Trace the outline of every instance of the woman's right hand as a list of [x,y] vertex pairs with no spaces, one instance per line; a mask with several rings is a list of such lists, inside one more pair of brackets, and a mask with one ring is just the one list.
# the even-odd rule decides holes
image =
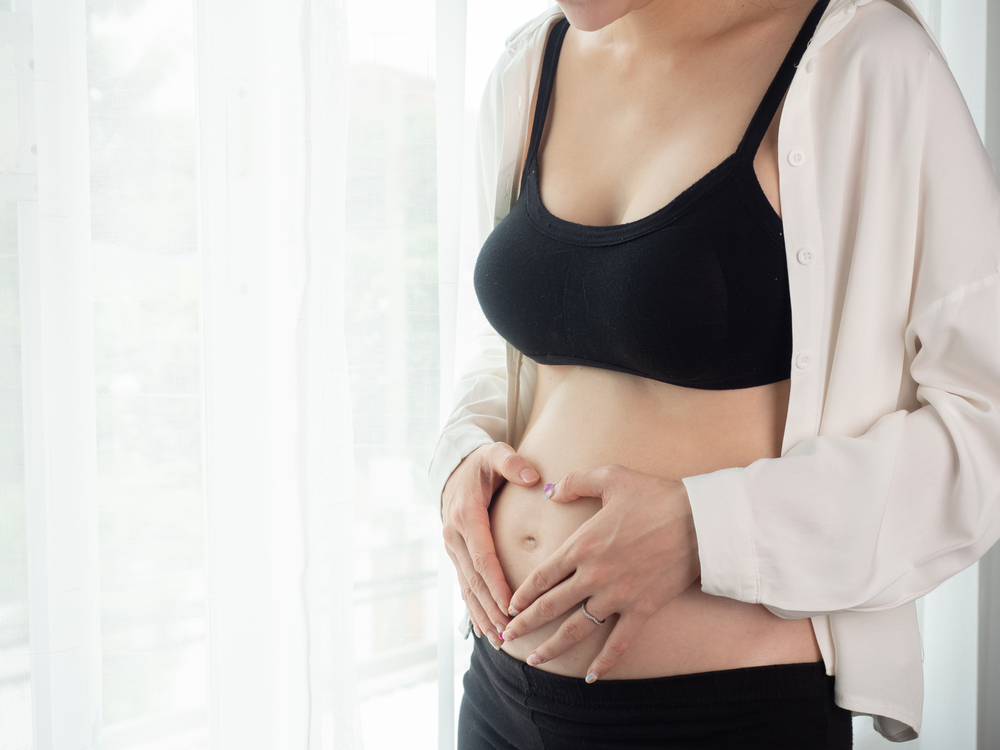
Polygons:
[[506,581],[497,557],[490,527],[489,508],[493,495],[506,480],[527,488],[540,480],[537,471],[507,443],[498,442],[480,446],[465,457],[452,473],[442,491],[441,512],[446,549],[456,568],[463,599],[468,609],[477,637],[484,632],[500,633],[511,620],[507,613],[512,593]]

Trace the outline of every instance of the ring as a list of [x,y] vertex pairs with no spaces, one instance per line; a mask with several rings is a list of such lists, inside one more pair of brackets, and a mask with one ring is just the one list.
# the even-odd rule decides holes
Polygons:
[[599,625],[605,624],[606,620],[599,620],[589,613],[586,608],[586,601],[582,605],[582,611],[584,615],[595,623]]

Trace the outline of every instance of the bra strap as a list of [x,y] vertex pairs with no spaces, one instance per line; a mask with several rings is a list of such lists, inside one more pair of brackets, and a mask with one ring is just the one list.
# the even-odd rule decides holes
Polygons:
[[818,0],[808,15],[757,108],[743,137],[736,151],[737,160],[743,162],[752,162],[767,130],[771,123],[783,97],[791,82],[797,67],[830,0]]
[[540,75],[540,79],[530,140],[521,183],[522,190],[531,165],[536,158],[547,113],[555,76],[556,65],[564,37],[570,25],[565,17],[554,24],[547,41]]
[[[793,77],[796,69],[830,0],[817,0],[804,22],[758,106],[735,153],[737,161],[752,162],[762,140]],[[528,173],[538,151],[553,87],[557,62],[563,41],[570,24],[564,17],[553,25],[547,41],[542,66],[530,140],[521,183],[522,191]]]

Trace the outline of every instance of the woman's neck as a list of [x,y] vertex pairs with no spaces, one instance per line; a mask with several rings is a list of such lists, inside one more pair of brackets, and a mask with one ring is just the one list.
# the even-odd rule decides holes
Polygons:
[[813,5],[816,0],[775,0],[766,4],[757,0],[635,0],[560,0],[560,4],[574,29],[584,33],[581,42],[625,65],[637,58],[647,61],[652,57],[667,60],[685,56],[693,49],[700,49],[733,33],[754,35],[766,40],[770,31],[784,29],[780,18],[788,12],[797,14],[804,4]]

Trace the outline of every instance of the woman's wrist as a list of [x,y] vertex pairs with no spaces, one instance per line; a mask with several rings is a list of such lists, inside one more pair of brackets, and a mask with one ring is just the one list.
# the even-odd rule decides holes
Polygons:
[[444,498],[447,493],[449,485],[456,478],[466,461],[475,454],[482,449],[487,449],[495,443],[482,443],[476,447],[462,458],[454,468],[444,483],[439,501],[439,514],[443,524],[444,520]]

